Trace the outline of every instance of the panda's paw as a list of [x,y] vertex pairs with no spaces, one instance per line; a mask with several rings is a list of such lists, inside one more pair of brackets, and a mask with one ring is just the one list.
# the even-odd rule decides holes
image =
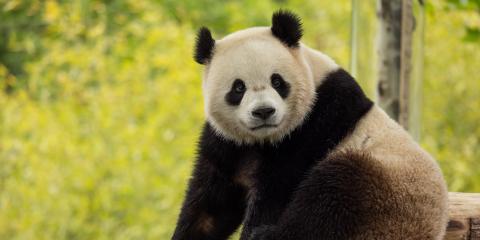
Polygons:
[[277,229],[276,226],[270,225],[265,225],[258,227],[254,228],[251,234],[250,233],[250,238],[247,240],[276,240],[275,236],[274,238],[274,233],[276,230]]

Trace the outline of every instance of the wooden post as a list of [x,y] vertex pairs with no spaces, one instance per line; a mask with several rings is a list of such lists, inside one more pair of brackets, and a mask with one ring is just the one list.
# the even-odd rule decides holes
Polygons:
[[400,67],[400,73],[399,80],[400,78],[399,99],[399,111],[398,122],[406,129],[410,129],[409,123],[410,103],[410,86],[412,63],[412,51],[413,41],[412,41],[414,26],[413,22],[414,20],[413,11],[412,0],[402,0],[401,34]]
[[379,105],[394,119],[398,121],[399,111],[399,93],[400,71],[401,30],[402,4],[402,0],[379,0],[377,3],[377,13],[379,24],[377,43],[378,69],[377,96]]
[[449,195],[449,222],[447,228],[447,233],[444,239],[447,240],[480,240],[480,193],[460,193],[450,192]]
[[377,13],[379,24],[377,43],[378,65],[378,80],[377,91],[379,104],[391,117],[399,122],[405,129],[409,130],[409,106],[412,48],[412,41],[414,22],[412,0],[378,0],[377,5]]

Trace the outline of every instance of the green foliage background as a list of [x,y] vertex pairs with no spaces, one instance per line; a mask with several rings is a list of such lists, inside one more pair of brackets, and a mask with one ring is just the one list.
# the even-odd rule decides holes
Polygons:
[[[0,155],[0,239],[169,239],[174,227],[195,152],[195,144],[204,118],[201,91],[201,69],[191,58],[195,31],[201,25],[210,26],[216,39],[235,30],[256,25],[268,25],[272,11],[282,7],[293,10],[304,18],[306,33],[304,42],[332,56],[342,65],[348,67],[350,19],[350,1],[278,0],[261,1],[167,0],[148,1],[126,0],[121,1],[105,0],[0,0]],[[425,78],[421,144],[433,154],[441,164],[451,191],[480,191],[480,80],[479,76],[480,46],[479,41],[465,41],[466,22],[471,29],[480,26],[479,14],[474,11],[462,11],[452,8],[456,1],[431,0],[428,5],[425,50]]]

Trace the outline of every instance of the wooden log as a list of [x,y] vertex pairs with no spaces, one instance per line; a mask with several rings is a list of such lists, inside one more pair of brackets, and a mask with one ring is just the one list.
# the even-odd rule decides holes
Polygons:
[[480,240],[480,193],[462,193],[450,192],[449,195],[449,222],[447,228],[447,233],[444,239],[447,240]]

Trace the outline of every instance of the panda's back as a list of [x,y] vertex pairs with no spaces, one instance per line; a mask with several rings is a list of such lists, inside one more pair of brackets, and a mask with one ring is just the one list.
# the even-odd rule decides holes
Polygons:
[[[366,157],[357,158],[365,168],[373,170],[366,170],[367,174],[377,176],[369,176],[383,183],[370,189],[373,193],[364,193],[374,195],[370,206],[372,214],[376,212],[376,221],[372,221],[365,229],[377,229],[373,231],[363,231],[357,239],[372,239],[379,238],[378,234],[385,234],[382,239],[397,239],[401,232],[401,239],[441,239],[444,235],[447,218],[445,210],[447,206],[447,192],[440,168],[433,158],[417,144],[405,130],[388,116],[385,112],[375,105],[357,124],[355,128],[338,146],[335,150],[330,153],[329,157],[341,154],[360,154]],[[424,233],[421,237],[418,233]],[[377,172],[382,174],[371,174]],[[380,226],[384,231],[379,230]]]

